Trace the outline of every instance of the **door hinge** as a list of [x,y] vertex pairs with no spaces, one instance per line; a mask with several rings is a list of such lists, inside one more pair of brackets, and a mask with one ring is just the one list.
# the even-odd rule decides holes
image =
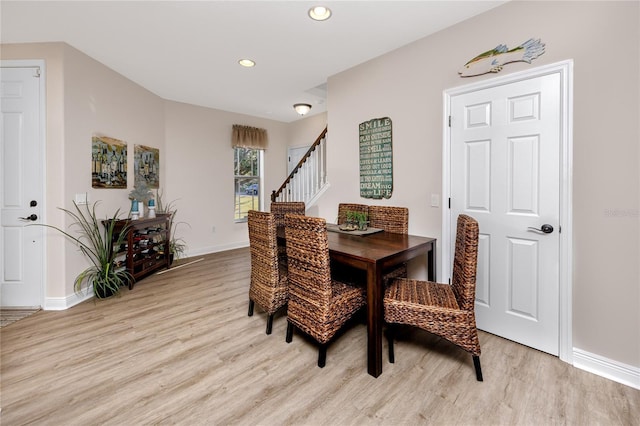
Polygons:
[[448,126],[451,127],[452,120],[451,115],[448,117]]
[[448,198],[448,208],[451,209],[451,198]]

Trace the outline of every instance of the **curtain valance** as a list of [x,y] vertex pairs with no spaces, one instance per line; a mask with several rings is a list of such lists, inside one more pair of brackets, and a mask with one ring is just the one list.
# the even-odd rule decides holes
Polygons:
[[257,128],[248,126],[238,125],[233,125],[232,138],[232,144],[233,148],[240,147],[255,149],[266,149],[268,144],[268,138],[266,129]]

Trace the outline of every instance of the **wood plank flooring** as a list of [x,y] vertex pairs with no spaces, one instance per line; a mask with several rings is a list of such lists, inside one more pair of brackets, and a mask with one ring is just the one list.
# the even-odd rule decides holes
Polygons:
[[105,301],[90,300],[65,311],[41,311],[0,330],[0,422],[3,426],[28,424],[57,425],[125,425],[170,424],[195,425],[403,425],[427,424],[520,425],[560,424],[581,425],[640,425],[640,391],[574,368],[556,358],[486,333],[481,333],[483,382],[476,382],[470,354],[426,332],[402,330],[396,348],[396,364],[388,364],[385,341],[383,372],[377,380],[366,373],[366,326],[357,321],[328,348],[326,368],[317,368],[317,346],[297,333],[290,345],[285,342],[286,316],[275,316],[273,335],[265,335],[266,315],[256,306],[254,317],[247,316],[250,263],[248,248],[204,256],[203,261],[142,280],[131,291],[125,289],[121,297]]

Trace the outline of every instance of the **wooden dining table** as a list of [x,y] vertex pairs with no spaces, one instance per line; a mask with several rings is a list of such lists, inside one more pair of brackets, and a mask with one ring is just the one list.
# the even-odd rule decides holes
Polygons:
[[[368,342],[367,346],[368,368],[368,373],[374,377],[378,377],[382,372],[382,340],[384,320],[383,311],[384,286],[383,277],[385,271],[390,270],[395,266],[422,255],[426,255],[428,270],[427,280],[436,281],[436,238],[392,233],[383,231],[366,235],[354,235],[342,232],[328,232],[328,241],[330,256],[333,261],[366,271],[367,301],[367,326]],[[278,237],[284,241],[284,229],[278,229]]]

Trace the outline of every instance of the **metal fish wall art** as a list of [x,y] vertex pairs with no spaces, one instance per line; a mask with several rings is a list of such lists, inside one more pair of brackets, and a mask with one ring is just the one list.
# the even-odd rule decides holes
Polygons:
[[502,44],[493,49],[483,53],[475,57],[466,63],[462,69],[458,72],[461,77],[469,77],[482,75],[488,73],[496,73],[502,70],[505,64],[516,62],[524,62],[531,63],[532,60],[537,58],[545,52],[545,44],[539,39],[530,39],[515,48],[509,50],[506,45]]

